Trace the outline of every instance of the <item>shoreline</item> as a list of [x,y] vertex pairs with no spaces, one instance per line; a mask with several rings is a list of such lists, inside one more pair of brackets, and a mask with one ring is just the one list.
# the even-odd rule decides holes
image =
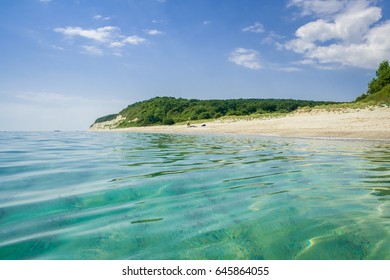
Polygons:
[[244,120],[239,118],[223,119],[217,119],[209,122],[205,122],[206,126],[202,128],[201,124],[195,124],[196,127],[188,127],[185,125],[176,125],[168,126],[164,125],[143,127],[134,127],[114,129],[93,129],[89,131],[135,132],[154,133],[175,133],[194,134],[198,133],[217,134],[238,134],[249,135],[310,138],[325,138],[373,140],[390,140],[390,107],[386,106],[378,106],[361,109],[342,108],[331,111],[324,109],[313,109],[309,111],[305,111],[299,110],[282,117],[263,119]]

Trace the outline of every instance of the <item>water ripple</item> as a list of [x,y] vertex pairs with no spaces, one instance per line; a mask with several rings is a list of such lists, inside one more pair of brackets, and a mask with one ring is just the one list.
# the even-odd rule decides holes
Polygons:
[[207,136],[129,133],[0,133],[0,259],[390,259],[390,143],[370,141],[342,141],[242,136]]

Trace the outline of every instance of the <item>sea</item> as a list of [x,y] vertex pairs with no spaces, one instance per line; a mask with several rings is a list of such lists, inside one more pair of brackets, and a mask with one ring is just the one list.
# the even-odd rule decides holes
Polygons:
[[108,132],[0,132],[0,259],[7,260],[249,260],[356,260],[365,259],[390,260],[390,141],[296,138],[218,134],[175,134]]

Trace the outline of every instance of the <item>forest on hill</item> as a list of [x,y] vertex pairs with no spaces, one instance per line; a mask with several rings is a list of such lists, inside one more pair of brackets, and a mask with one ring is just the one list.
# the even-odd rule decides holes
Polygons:
[[148,100],[135,103],[128,106],[117,114],[108,115],[97,119],[94,123],[99,123],[113,120],[119,115],[125,118],[117,124],[117,128],[124,127],[158,125],[172,125],[176,123],[188,121],[214,119],[226,116],[245,116],[254,114],[258,115],[270,113],[288,113],[293,111],[300,107],[313,107],[318,105],[331,104],[336,102],[285,99],[237,99],[215,100],[209,100],[189,99],[169,97],[156,97]]
[[376,77],[371,80],[368,84],[368,88],[367,92],[356,99],[357,102],[361,101],[362,102],[381,103],[390,104],[390,66],[388,61],[384,59],[380,64],[376,72]]
[[[121,116],[120,120],[109,127],[114,128],[119,128],[135,126],[166,125],[189,121],[215,119],[227,116],[237,116],[260,115],[274,113],[288,113],[294,111],[300,107],[314,107],[320,105],[336,104],[337,102],[318,101],[287,99],[243,99],[209,100],[189,99],[169,97],[156,97],[145,101],[137,102],[128,106],[117,114],[108,115],[97,119],[94,124],[112,121]],[[376,77],[369,82],[367,92],[356,99],[354,103],[386,104],[390,105],[390,66],[388,61],[384,60],[380,64],[376,73]]]

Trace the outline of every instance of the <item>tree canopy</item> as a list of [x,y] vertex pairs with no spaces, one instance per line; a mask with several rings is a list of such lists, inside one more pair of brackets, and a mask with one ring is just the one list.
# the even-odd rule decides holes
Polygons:
[[368,84],[368,89],[367,94],[370,95],[381,90],[382,88],[388,84],[390,84],[390,69],[389,62],[386,60],[381,62],[376,73],[376,78],[372,78],[374,79]]
[[385,88],[386,86],[390,84],[390,66],[388,60],[383,60],[380,64],[376,72],[376,77],[373,78],[368,84],[368,89],[366,93],[359,97],[356,101],[360,101],[365,99],[370,96],[371,96]]
[[[120,115],[125,118],[122,122],[117,125],[120,127],[158,125],[171,125],[180,122],[184,122],[188,120],[202,120],[227,116],[242,116],[254,114],[277,113],[286,113],[294,111],[299,107],[313,107],[317,105],[327,104],[335,102],[326,102],[305,100],[283,99],[246,99],[208,100],[188,99],[169,97],[157,97],[132,104],[118,113]],[[102,122],[114,119],[117,115],[111,115],[99,118],[94,123]]]
[[[123,118],[120,122],[115,124],[112,128],[119,127],[158,125],[171,125],[180,122],[199,120],[214,119],[225,116],[243,116],[255,114],[258,115],[270,113],[288,113],[293,111],[300,107],[313,107],[319,105],[333,104],[337,102],[334,102],[286,99],[244,99],[208,100],[188,99],[169,97],[157,97],[132,104],[118,113],[101,117],[97,119],[94,123],[101,123],[113,120],[120,114]],[[368,84],[368,89],[366,93],[356,99],[355,101],[390,104],[390,66],[388,61],[384,60],[380,64],[376,72],[376,77],[371,80]]]

